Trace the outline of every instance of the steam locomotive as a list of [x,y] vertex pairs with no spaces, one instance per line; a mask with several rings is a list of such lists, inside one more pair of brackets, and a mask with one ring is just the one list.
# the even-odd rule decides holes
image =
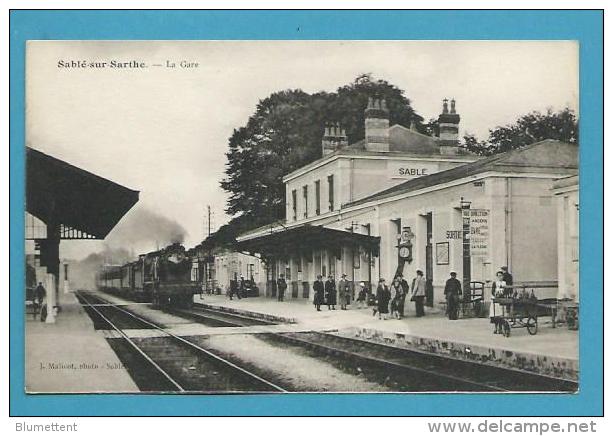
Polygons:
[[140,255],[138,260],[121,265],[104,265],[97,275],[97,286],[101,291],[113,293],[120,296],[144,302],[152,302],[155,307],[190,307],[193,303],[193,295],[201,292],[201,286],[199,279],[201,266],[196,255],[187,252],[181,244],[176,243],[160,250]]

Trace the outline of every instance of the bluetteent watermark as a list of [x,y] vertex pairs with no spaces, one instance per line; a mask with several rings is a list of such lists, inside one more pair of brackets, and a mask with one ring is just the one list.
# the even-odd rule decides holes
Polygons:
[[47,424],[29,424],[25,422],[15,422],[15,428],[16,432],[76,432],[78,431],[76,422],[69,424],[62,424],[54,422]]

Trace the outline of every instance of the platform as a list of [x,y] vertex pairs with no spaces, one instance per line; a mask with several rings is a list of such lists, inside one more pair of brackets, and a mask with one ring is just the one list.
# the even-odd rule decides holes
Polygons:
[[128,392],[138,392],[139,390],[106,340],[103,332],[94,330],[93,323],[72,293],[61,293],[60,298],[62,310],[58,315],[54,324],[47,324],[33,318],[31,314],[26,314],[25,331],[25,388],[27,393],[48,393],[113,392],[117,393]]
[[317,312],[308,300],[280,302],[269,298],[246,298],[238,300],[216,295],[195,296],[194,302],[230,311],[282,322],[295,322],[297,330],[307,329],[321,331],[335,330],[339,335],[354,337],[404,348],[415,349],[462,359],[472,360],[577,380],[579,368],[578,357],[579,353],[578,332],[569,330],[563,327],[552,328],[549,318],[542,318],[537,335],[529,335],[526,329],[513,329],[510,337],[492,334],[493,328],[488,318],[472,318],[449,321],[440,310],[426,308],[426,317],[416,318],[413,306],[407,301],[404,320],[379,320],[373,317],[371,308],[342,310],[329,311],[324,305],[321,312]]

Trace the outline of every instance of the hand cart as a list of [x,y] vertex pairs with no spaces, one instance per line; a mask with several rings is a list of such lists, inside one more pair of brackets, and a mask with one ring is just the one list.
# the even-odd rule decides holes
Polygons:
[[[509,337],[512,328],[526,328],[530,335],[536,335],[538,330],[538,317],[537,304],[536,300],[529,298],[492,297],[493,309],[493,316],[501,321],[502,329],[504,336]],[[502,312],[499,314],[495,313],[498,309]]]

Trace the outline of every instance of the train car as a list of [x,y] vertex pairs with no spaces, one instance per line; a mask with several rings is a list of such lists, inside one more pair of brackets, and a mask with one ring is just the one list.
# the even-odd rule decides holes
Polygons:
[[193,295],[201,292],[202,286],[200,278],[198,257],[194,255],[193,250],[188,253],[181,244],[174,244],[160,250],[141,255],[138,260],[124,265],[104,265],[98,275],[98,287],[101,291],[113,293],[139,301],[151,301],[155,307],[175,306],[180,307],[190,307],[193,303]]
[[118,291],[118,295],[125,297],[131,297],[132,293],[132,285],[131,281],[132,271],[132,266],[131,262],[121,266],[121,278],[120,287]]
[[187,254],[184,247],[180,244],[173,244],[159,251],[148,254],[145,260],[145,275],[147,287],[150,289],[152,301],[155,307],[173,306],[178,307],[190,307],[193,303],[193,296],[200,292],[201,286],[196,275],[192,274],[193,261]]
[[121,290],[122,267],[121,265],[107,265],[102,266],[97,278],[98,282],[98,289],[105,292],[117,293]]
[[146,254],[139,255],[139,259],[133,262],[132,273],[132,281],[131,285],[132,291],[132,295],[135,300],[139,302],[147,302],[151,301],[151,293],[145,289],[144,280],[145,262]]

